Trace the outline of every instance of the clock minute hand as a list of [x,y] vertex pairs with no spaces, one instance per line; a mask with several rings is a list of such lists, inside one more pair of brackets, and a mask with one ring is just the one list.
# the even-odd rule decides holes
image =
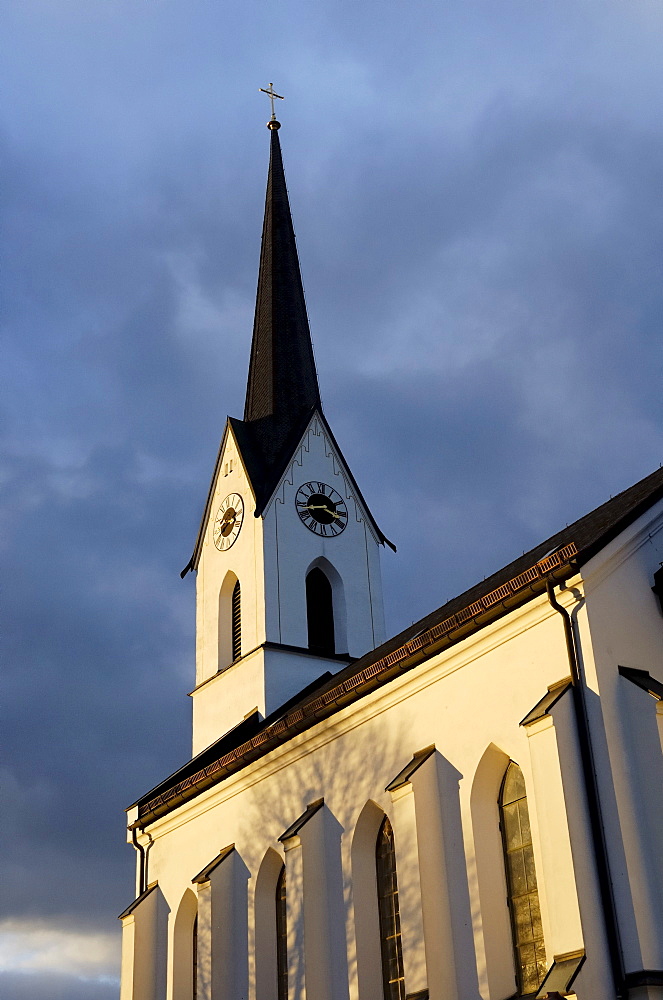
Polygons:
[[325,510],[329,514],[336,518],[340,518],[342,516],[335,511],[330,510],[329,506],[323,505],[307,505],[307,510],[314,510],[318,509]]

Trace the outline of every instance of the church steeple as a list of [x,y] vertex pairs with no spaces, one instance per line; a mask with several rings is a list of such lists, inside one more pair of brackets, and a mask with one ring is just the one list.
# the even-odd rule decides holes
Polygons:
[[286,185],[278,133],[279,123],[273,118],[269,123],[271,146],[252,344],[244,416],[262,453],[262,459],[268,466],[278,461],[283,450],[291,444],[292,438],[316,407],[320,408],[320,396],[295,239]]
[[[375,522],[323,414],[281,154],[277,121],[273,113],[270,128],[270,157],[255,315],[244,419],[228,417],[192,557],[183,572],[197,571],[197,647],[196,687],[193,692],[194,754],[256,710],[265,718],[327,671],[335,670],[379,644],[384,637],[379,550],[387,540]],[[280,99],[270,84],[269,99]]]

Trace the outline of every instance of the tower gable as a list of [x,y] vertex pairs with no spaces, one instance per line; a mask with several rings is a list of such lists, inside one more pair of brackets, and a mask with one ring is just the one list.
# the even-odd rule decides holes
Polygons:
[[[229,421],[220,449],[192,561],[192,568],[196,568],[196,684],[200,685],[219,671],[226,669],[237,657],[238,647],[233,648],[232,624],[234,586],[239,582],[241,590],[241,649],[245,651],[264,642],[262,550],[262,521],[255,517],[255,497],[236,437]],[[229,516],[233,510],[234,514],[224,526],[223,518]],[[237,596],[235,592],[235,611],[237,607]]]
[[191,559],[181,574],[197,570],[197,639],[196,686],[193,692],[194,754],[256,709],[265,717],[322,674],[368,652],[385,638],[378,548],[387,541],[374,520],[323,415],[276,122],[270,122],[270,159],[257,295],[244,419],[228,418]]
[[358,523],[366,522],[375,542],[381,544],[386,543],[395,548],[378,527],[339,447],[328,423],[321,410],[317,408],[310,417],[299,441],[296,446],[271,495],[265,502],[262,513],[265,517],[276,502],[285,503],[288,487],[292,487],[298,478],[297,471],[315,471],[307,460],[307,456],[315,457],[319,460],[324,457],[325,467],[329,469],[330,484],[338,491],[351,506],[352,515]]
[[[335,652],[353,657],[362,655],[381,641],[384,631],[379,559],[379,550],[384,538],[374,520],[322,413],[315,410],[262,514],[265,575],[265,606],[267,639],[275,642],[302,647],[308,647],[306,580],[309,572],[316,567],[328,576],[334,596]],[[337,519],[329,524],[319,524],[307,512],[306,497],[318,495],[312,512],[326,496],[335,504]]]

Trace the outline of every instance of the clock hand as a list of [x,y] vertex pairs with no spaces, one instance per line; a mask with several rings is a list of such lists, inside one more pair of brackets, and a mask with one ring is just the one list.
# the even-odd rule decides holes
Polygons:
[[307,505],[306,509],[310,510],[314,510],[318,509],[325,510],[329,514],[338,519],[342,517],[342,515],[336,512],[331,510],[328,506],[324,505]]

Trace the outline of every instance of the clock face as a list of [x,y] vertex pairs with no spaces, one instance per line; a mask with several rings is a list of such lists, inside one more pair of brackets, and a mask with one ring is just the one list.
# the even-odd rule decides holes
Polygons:
[[233,493],[227,496],[220,505],[215,518],[213,530],[213,537],[215,546],[222,551],[230,548],[238,537],[243,522],[244,510],[243,500],[239,494]]
[[321,482],[308,482],[300,487],[296,494],[295,503],[298,515],[304,525],[313,532],[324,537],[335,537],[343,531],[348,522],[348,510],[345,502],[338,492],[331,487]]

